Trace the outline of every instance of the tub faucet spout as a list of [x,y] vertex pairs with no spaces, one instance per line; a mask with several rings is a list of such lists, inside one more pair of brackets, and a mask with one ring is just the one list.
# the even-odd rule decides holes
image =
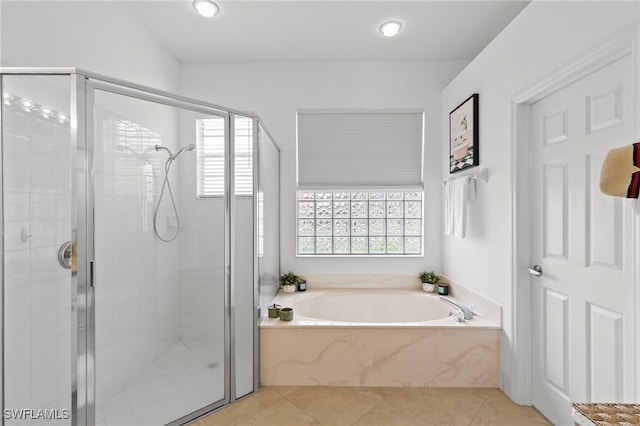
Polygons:
[[464,320],[472,319],[474,315],[473,308],[464,304],[458,300],[454,298],[446,296],[439,296],[440,300],[450,305],[464,314]]

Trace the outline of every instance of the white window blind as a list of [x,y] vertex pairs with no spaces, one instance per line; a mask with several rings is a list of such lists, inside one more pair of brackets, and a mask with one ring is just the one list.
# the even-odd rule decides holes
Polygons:
[[197,157],[197,193],[199,198],[210,197],[220,197],[224,195],[224,171],[225,133],[225,118],[219,117],[211,117],[209,118],[197,118],[196,123]]
[[236,196],[253,196],[253,119],[241,116],[235,116],[235,190]]
[[298,138],[298,187],[339,187],[344,188],[363,187],[411,187],[422,186],[423,130],[423,112],[415,111],[308,111],[299,111],[297,116]]
[[[225,138],[225,119],[220,117],[196,118],[196,132],[198,160],[197,165],[197,193],[199,198],[220,197],[224,196],[224,160]],[[235,136],[235,194],[241,196],[251,196],[253,192],[253,119],[247,117],[235,116],[234,124]]]

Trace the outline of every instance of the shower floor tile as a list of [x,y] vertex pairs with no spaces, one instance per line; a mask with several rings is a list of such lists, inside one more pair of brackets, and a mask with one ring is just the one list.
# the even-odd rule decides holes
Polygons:
[[123,389],[96,409],[96,426],[142,426],[163,425],[223,398],[224,394],[224,371],[211,357],[215,352],[214,343],[194,340],[176,342],[138,375],[132,378]]

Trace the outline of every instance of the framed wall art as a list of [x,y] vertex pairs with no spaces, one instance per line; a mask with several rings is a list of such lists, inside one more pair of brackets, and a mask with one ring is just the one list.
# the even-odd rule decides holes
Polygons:
[[463,102],[451,112],[449,117],[450,151],[450,173],[454,173],[472,167],[479,165],[479,149],[478,138],[479,132],[478,119],[479,115],[478,108],[478,102],[479,96],[477,93],[472,95]]

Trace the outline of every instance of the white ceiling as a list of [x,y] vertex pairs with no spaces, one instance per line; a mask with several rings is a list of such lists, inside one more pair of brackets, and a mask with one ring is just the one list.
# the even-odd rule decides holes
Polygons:
[[[424,0],[402,1],[245,1],[241,0],[219,1],[220,14],[209,19],[198,16],[191,5],[191,0],[137,1],[127,0],[124,4],[155,37],[181,62],[216,61],[322,61],[345,60],[452,59],[473,59],[530,1],[478,1],[428,1]],[[395,38],[385,38],[378,31],[379,24],[389,19],[400,20],[403,24],[403,31]]]

